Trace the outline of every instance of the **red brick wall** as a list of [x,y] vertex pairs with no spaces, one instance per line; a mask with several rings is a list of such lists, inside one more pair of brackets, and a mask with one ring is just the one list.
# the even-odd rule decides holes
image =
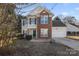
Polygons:
[[[40,24],[40,17],[36,18],[38,19],[37,22],[37,37],[40,38],[46,38],[47,39],[52,37],[52,17],[49,17],[48,23],[49,24]],[[48,37],[40,37],[40,29],[42,28],[47,28],[48,30]],[[48,11],[47,13],[44,9],[40,14],[41,15],[48,15],[49,16]],[[44,12],[46,13],[43,13]]]

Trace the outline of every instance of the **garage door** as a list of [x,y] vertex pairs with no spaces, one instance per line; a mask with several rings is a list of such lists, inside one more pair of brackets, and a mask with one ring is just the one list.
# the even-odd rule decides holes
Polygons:
[[66,37],[66,30],[64,29],[56,29],[58,30],[52,29],[52,37]]

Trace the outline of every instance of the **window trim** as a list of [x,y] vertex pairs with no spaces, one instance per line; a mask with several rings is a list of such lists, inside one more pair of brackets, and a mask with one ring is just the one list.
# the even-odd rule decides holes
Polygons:
[[23,19],[22,22],[23,27],[24,25],[28,24],[28,20],[27,19]]
[[36,19],[34,18],[30,18],[29,21],[30,19],[30,24],[33,25],[37,24],[36,23]]
[[44,28],[41,28],[40,31],[40,37],[48,37],[48,29]]
[[[41,15],[40,19],[41,17],[40,22],[40,24],[48,24],[49,23],[48,19],[49,21],[49,16],[47,15]],[[42,18],[43,18],[43,19],[42,20]],[[47,19],[46,20],[46,18],[47,18]],[[42,21],[43,21],[43,22],[42,23]],[[46,23],[46,21],[47,21],[47,22]]]

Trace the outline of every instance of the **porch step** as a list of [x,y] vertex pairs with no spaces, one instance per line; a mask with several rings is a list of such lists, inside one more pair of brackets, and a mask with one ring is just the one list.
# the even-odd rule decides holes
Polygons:
[[31,42],[50,42],[52,40],[50,39],[32,39]]

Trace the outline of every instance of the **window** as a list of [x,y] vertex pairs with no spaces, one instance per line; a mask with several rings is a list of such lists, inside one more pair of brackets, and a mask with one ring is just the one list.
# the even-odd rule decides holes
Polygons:
[[41,29],[40,32],[40,36],[43,37],[48,37],[48,29]]
[[71,32],[69,31],[68,30],[67,35],[71,35]]
[[31,18],[30,20],[30,24],[36,24],[36,22],[35,18]]
[[24,31],[23,29],[23,33],[24,35]]
[[79,36],[79,32],[77,32],[77,36]]
[[23,19],[23,27],[25,24],[29,24],[28,23],[26,19]]
[[76,32],[73,32],[74,37],[76,34]]
[[79,32],[76,33],[79,34]]
[[48,16],[44,15],[44,17],[42,14],[40,23],[43,24],[48,24]]
[[25,25],[24,19],[23,21],[23,25]]

